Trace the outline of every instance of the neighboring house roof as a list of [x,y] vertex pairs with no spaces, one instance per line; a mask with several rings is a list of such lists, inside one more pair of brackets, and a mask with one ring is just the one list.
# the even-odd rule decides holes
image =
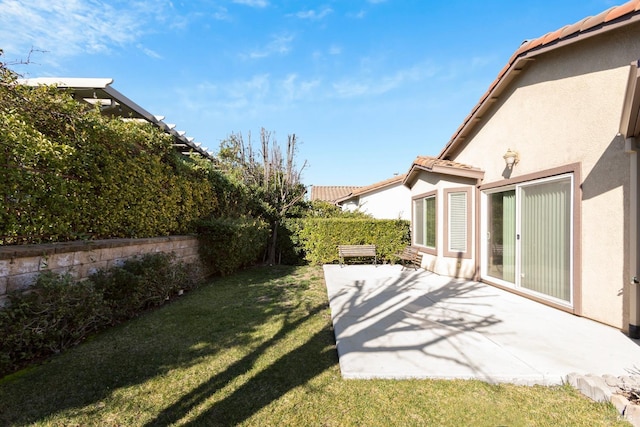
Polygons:
[[387,187],[396,184],[402,184],[407,174],[401,174],[393,177],[370,185],[369,186],[359,187],[349,194],[345,195],[337,200],[336,199],[336,203],[340,203],[348,200],[352,198],[367,194]]
[[69,89],[77,100],[86,102],[92,105],[99,105],[102,114],[123,118],[148,122],[174,137],[174,145],[180,152],[185,153],[193,151],[212,159],[214,154],[206,148],[202,148],[200,143],[193,142],[194,138],[186,136],[184,131],[177,131],[174,124],[164,123],[164,117],[153,115],[143,108],[112,87],[113,79],[107,78],[72,78],[50,77],[47,78],[20,79],[19,83],[31,86],[48,85],[54,85],[60,88]]
[[336,203],[337,200],[341,198],[349,195],[361,187],[355,186],[312,186],[310,200],[313,201],[324,201],[332,203]]
[[585,18],[577,23],[569,25],[530,41],[525,41],[516,51],[480,100],[460,126],[438,156],[440,158],[447,158],[471,133],[474,128],[480,121],[483,115],[499,97],[509,84],[527,65],[535,56],[570,44],[607,31],[636,22],[640,21],[640,0],[632,0],[622,5],[613,7],[597,15]]
[[404,179],[403,184],[410,186],[415,180],[421,171],[451,175],[462,177],[466,177],[479,180],[484,177],[484,171],[476,167],[452,161],[426,156],[418,156],[414,161]]

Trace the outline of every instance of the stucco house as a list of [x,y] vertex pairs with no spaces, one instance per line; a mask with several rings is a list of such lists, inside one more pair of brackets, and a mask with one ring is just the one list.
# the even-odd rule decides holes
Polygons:
[[640,0],[634,0],[522,44],[437,157],[417,157],[403,181],[411,189],[413,245],[423,251],[423,267],[438,273],[479,280],[563,310],[619,328],[633,337],[640,337],[640,304],[636,277],[640,277],[638,255],[639,188],[637,136],[640,130],[640,74],[637,67],[640,54]]
[[360,187],[335,201],[340,206],[345,210],[352,211],[358,210],[368,214],[377,219],[400,219],[411,220],[411,192],[403,183],[405,178],[404,174],[395,176],[386,180],[364,187]]

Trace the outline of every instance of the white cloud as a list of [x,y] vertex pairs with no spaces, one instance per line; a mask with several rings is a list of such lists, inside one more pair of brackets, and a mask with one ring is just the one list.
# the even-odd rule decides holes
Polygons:
[[296,13],[295,16],[301,19],[320,20],[332,13],[333,11],[331,8],[327,7],[319,11],[313,10],[301,11]]
[[[167,0],[139,1],[68,0],[64,1],[38,0],[0,0],[0,38],[6,53],[17,56],[25,56],[31,48],[50,52],[46,56],[51,59],[85,53],[105,53],[117,47],[135,43],[145,31],[144,26],[151,19],[157,19],[163,15],[162,11],[173,6]],[[149,10],[156,11],[150,14]]]
[[321,81],[317,79],[302,80],[295,72],[280,78],[275,78],[268,74],[258,74],[245,79],[213,83],[209,81],[203,82],[198,85],[192,90],[182,87],[176,91],[180,98],[180,104],[187,109],[196,113],[206,111],[210,116],[223,117],[244,118],[248,117],[259,118],[267,112],[281,111],[292,108],[300,101],[308,101],[315,98],[321,86]]
[[335,45],[331,45],[328,52],[331,55],[338,55],[342,53],[342,49],[341,46]]
[[266,0],[233,0],[233,3],[240,4],[252,7],[263,8],[268,6],[269,2]]
[[151,58],[156,59],[163,59],[162,55],[161,55],[153,50],[146,47],[140,44],[139,43],[136,47],[141,50],[144,54]]
[[364,96],[375,96],[387,93],[394,90],[402,88],[409,84],[414,84],[432,77],[436,75],[437,69],[429,64],[418,64],[408,68],[399,70],[392,74],[383,76],[349,78],[333,83],[334,95],[339,98],[350,98]]
[[351,18],[360,19],[364,18],[366,16],[366,12],[363,10],[361,10],[355,13],[348,13],[347,16]]
[[228,9],[224,7],[219,7],[217,11],[213,13],[214,20],[215,19],[221,21],[227,21],[231,20],[230,16],[228,12]]
[[253,59],[258,59],[267,57],[276,54],[280,55],[284,55],[290,52],[291,48],[291,43],[294,39],[293,35],[282,34],[280,35],[273,36],[271,41],[264,46],[251,52],[248,54],[241,56],[246,57]]
[[307,99],[313,95],[313,90],[320,86],[320,80],[318,79],[304,81],[300,81],[297,74],[290,74],[277,85],[281,86],[285,95],[285,101],[289,102],[293,102],[300,99]]

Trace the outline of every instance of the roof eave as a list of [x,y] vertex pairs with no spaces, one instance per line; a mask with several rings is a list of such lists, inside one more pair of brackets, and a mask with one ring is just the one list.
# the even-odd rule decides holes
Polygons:
[[364,187],[353,192],[350,196],[353,197],[365,195],[372,192],[382,190],[388,187],[399,184],[403,184],[406,175],[400,175],[395,177],[394,177],[384,181]]
[[417,179],[418,175],[422,172],[432,173],[458,177],[472,179],[478,182],[483,181],[485,172],[479,169],[462,169],[436,165],[432,168],[426,167],[413,163],[402,184],[410,188]]

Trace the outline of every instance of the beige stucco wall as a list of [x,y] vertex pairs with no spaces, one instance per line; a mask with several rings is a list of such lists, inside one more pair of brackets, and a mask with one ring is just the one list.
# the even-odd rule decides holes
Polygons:
[[[436,255],[424,253],[422,259],[423,268],[445,276],[472,279],[475,274],[475,221],[471,221],[472,228],[467,235],[471,240],[471,258],[456,258],[444,256],[445,228],[442,223],[445,219],[444,207],[445,201],[444,189],[457,189],[465,187],[475,188],[475,180],[440,174],[421,172],[411,187],[411,197],[417,196],[436,191],[437,207],[437,230]],[[475,218],[475,191],[471,191],[471,216]]]
[[[538,56],[512,85],[510,90],[502,94],[491,111],[487,113],[465,147],[453,155],[452,160],[473,165],[485,170],[485,184],[579,162],[581,166],[581,216],[580,243],[582,279],[582,315],[624,329],[628,323],[626,283],[628,279],[627,263],[629,223],[629,155],[624,153],[624,141],[617,136],[630,63],[640,55],[640,26],[635,25],[628,29],[593,38]],[[502,157],[509,147],[518,152],[521,159],[509,176]]]

